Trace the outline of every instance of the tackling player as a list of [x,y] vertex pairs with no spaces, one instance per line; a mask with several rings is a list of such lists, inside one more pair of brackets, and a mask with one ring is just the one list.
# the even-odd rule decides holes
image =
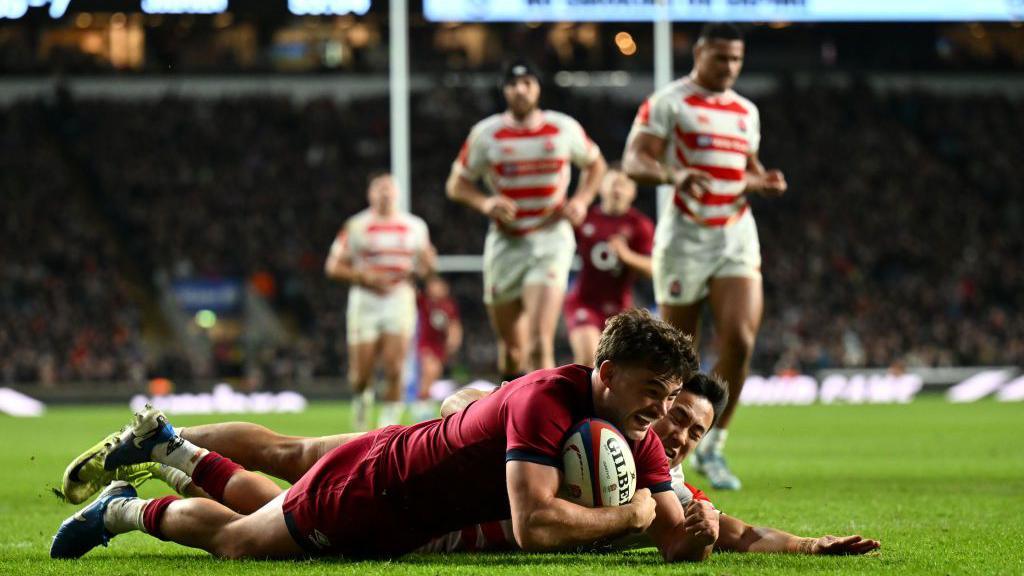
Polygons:
[[782,172],[764,169],[758,158],[760,139],[760,121],[757,106],[731,89],[744,63],[744,42],[740,30],[731,24],[706,24],[694,48],[694,69],[690,74],[655,92],[641,105],[625,148],[623,165],[629,175],[643,185],[672,184],[675,188],[673,206],[664,210],[657,225],[653,253],[653,276],[656,299],[664,319],[697,339],[702,303],[709,302],[719,346],[718,361],[713,370],[729,383],[730,403],[696,454],[697,466],[718,489],[740,489],[740,480],[728,469],[723,453],[729,425],[746,378],[763,310],[760,246],[757,229],[746,198],[753,193],[775,198],[788,189]]
[[449,285],[439,276],[433,275],[428,278],[423,292],[418,299],[418,336],[417,347],[419,366],[418,400],[415,415],[418,420],[430,419],[436,415],[436,407],[431,407],[428,402],[431,386],[442,376],[447,361],[461,346],[463,332],[457,306],[450,294]]
[[[360,437],[360,433],[314,438],[291,437],[278,434],[262,426],[241,421],[197,426],[179,430],[181,436],[194,444],[226,456],[248,468],[295,482],[329,450]],[[705,495],[684,480],[681,464],[713,423],[714,415],[721,412],[727,400],[727,390],[721,381],[698,373],[688,380],[665,417],[654,424],[653,429],[661,439],[670,462],[673,491],[684,507],[692,507],[692,501],[709,502]],[[879,542],[854,535],[842,537],[830,536],[803,538],[769,527],[751,525],[735,517],[722,514],[719,519],[720,532],[714,548],[719,551],[821,554],[862,554],[878,548]],[[504,520],[463,528],[436,539],[416,551],[421,552],[448,552],[516,549],[511,521]],[[78,495],[72,500],[76,503],[85,499],[113,477],[116,472],[105,472],[94,464],[84,475],[94,479],[90,487],[81,482],[65,482],[65,493]],[[282,490],[274,485],[253,494],[250,502],[237,502],[239,512],[255,510],[278,495]],[[442,415],[447,415],[464,405],[483,397],[486,393],[465,388],[447,401]],[[194,487],[186,477],[170,483],[179,493],[206,498],[205,492]],[[612,543],[613,549],[649,546],[651,541],[642,537],[629,537]]]
[[[631,310],[610,319],[598,348],[595,369],[574,365],[539,371],[509,383],[470,407],[446,418],[407,427],[394,426],[367,433],[327,453],[288,490],[251,514],[241,516],[236,499],[269,480],[180,437],[159,412],[147,411],[107,449],[88,455],[82,465],[102,454],[105,470],[152,460],[180,469],[211,497],[180,500],[176,496],[142,501],[128,483],[114,482],[93,503],[66,520],[56,534],[50,553],[54,558],[77,558],[119,533],[137,530],[228,558],[257,558],[336,554],[348,557],[392,558],[408,553],[447,533],[471,525],[511,518],[515,544],[527,551],[568,549],[647,530],[667,561],[706,559],[718,534],[718,518],[710,514],[685,513],[672,491],[665,448],[650,426],[665,415],[683,384],[696,371],[696,358],[687,336],[642,310]],[[631,503],[619,507],[586,508],[558,498],[562,439],[576,422],[594,416],[608,420],[626,436],[636,463],[638,489]]]
[[355,429],[366,430],[374,398],[374,390],[371,382],[377,362],[382,366],[386,385],[380,417],[380,426],[396,424],[401,420],[403,405],[401,396],[403,371],[416,316],[416,294],[412,282],[413,275],[426,275],[433,269],[435,258],[427,227],[421,218],[398,209],[396,184],[390,174],[383,173],[370,176],[368,188],[369,207],[348,219],[332,245],[324,267],[327,277],[350,284],[346,319],[350,382],[354,392],[353,419]]
[[636,193],[636,184],[620,170],[615,168],[607,170],[599,190],[600,203],[591,208],[582,224],[575,230],[578,250],[582,260],[582,268],[566,299],[564,311],[575,363],[592,365],[600,335],[608,318],[632,306],[632,283],[637,273],[649,278],[651,274],[651,253],[654,226],[650,219],[632,206]]
[[[480,212],[492,221],[484,246],[484,300],[498,340],[499,371],[506,382],[529,370],[554,367],[554,338],[575,247],[572,226],[581,223],[606,169],[603,156],[576,120],[562,113],[539,109],[540,85],[538,72],[527,62],[512,62],[504,76],[503,92],[509,109],[478,122],[472,129],[451,169],[446,186],[447,196]],[[571,163],[581,168],[576,194],[567,199]],[[482,180],[487,193],[476,183]]]

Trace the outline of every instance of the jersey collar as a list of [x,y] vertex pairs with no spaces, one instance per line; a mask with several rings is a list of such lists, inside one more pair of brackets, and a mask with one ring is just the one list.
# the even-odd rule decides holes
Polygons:
[[544,119],[542,110],[537,108],[527,116],[525,120],[521,122],[517,121],[510,111],[506,111],[502,115],[503,124],[511,128],[519,130],[532,130],[540,127],[543,123]]

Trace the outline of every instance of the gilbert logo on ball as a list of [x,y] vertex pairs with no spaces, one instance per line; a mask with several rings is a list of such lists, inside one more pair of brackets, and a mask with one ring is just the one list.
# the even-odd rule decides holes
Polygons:
[[631,450],[622,434],[610,423],[600,419],[592,418],[581,421],[570,431],[562,449],[563,465],[563,484],[562,497],[577,504],[589,507],[620,506],[630,502],[636,490],[636,468]]

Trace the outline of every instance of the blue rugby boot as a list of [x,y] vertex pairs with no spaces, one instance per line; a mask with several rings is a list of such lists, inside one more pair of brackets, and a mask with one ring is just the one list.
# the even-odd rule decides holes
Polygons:
[[176,434],[174,429],[161,411],[155,409],[151,406],[147,405],[142,411],[135,413],[133,423],[125,429],[118,438],[116,444],[107,451],[103,464],[106,470],[114,470],[122,466],[152,461],[151,454],[154,447],[161,444],[170,442],[170,449],[183,442]]
[[123,498],[133,498],[137,496],[135,488],[127,482],[118,481],[113,483],[97,497],[95,501],[64,521],[59,528],[53,539],[50,550],[51,559],[70,559],[79,558],[97,546],[101,545],[106,546],[114,535],[105,528],[104,515],[111,501]]

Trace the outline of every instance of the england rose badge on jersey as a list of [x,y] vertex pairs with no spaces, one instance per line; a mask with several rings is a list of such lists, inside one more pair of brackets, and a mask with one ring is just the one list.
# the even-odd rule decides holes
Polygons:
[[595,231],[595,228],[593,224],[588,222],[583,225],[581,229],[581,232],[584,236],[589,237],[593,235]]

